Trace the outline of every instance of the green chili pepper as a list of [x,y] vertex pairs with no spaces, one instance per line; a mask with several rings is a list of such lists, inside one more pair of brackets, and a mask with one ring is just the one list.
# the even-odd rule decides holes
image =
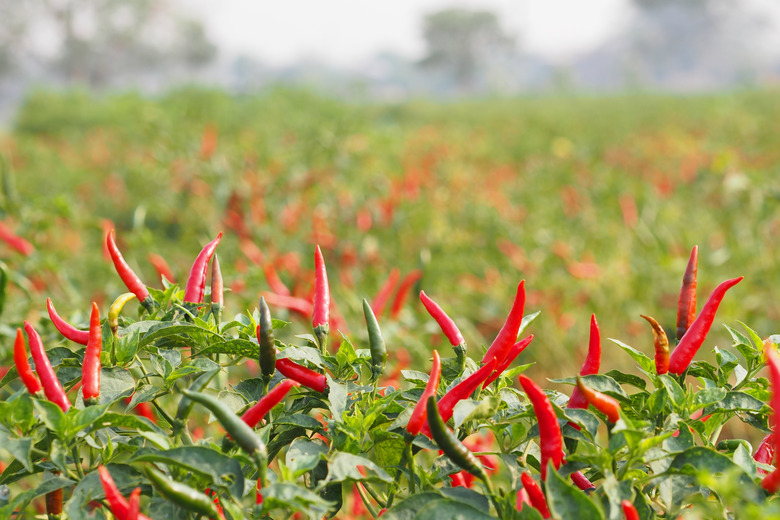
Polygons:
[[368,332],[372,364],[372,378],[375,382],[383,372],[387,358],[387,352],[385,343],[375,315],[367,300],[363,298],[363,309]]
[[176,504],[189,511],[200,514],[212,519],[221,518],[225,518],[220,513],[210,497],[201,492],[182,483],[173,480],[161,472],[146,466],[145,471],[146,475],[154,487],[162,497]]
[[[178,424],[178,428],[182,428],[184,423],[189,416],[194,406],[194,402],[186,396],[184,396],[180,399],[175,419]],[[189,387],[189,391],[196,392],[202,391],[219,371],[219,369],[207,371],[198,376]]]
[[266,382],[270,380],[276,369],[276,350],[275,346],[272,322],[270,311],[263,297],[261,296],[259,304],[259,323],[256,330],[259,346],[259,363],[263,377]]
[[435,398],[432,396],[428,398],[427,409],[427,417],[428,423],[433,439],[445,455],[457,465],[483,481],[487,481],[487,475],[484,468],[470,450],[449,431],[441,417],[438,411]]

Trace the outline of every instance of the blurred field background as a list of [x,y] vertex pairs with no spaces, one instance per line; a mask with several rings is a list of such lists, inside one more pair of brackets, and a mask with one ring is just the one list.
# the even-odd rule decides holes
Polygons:
[[[448,350],[445,341],[416,298],[422,288],[457,320],[475,357],[491,341],[505,319],[518,281],[526,279],[528,312],[542,311],[529,330],[537,337],[520,362],[536,361],[551,377],[578,365],[586,345],[590,313],[596,313],[604,338],[613,337],[650,353],[653,335],[638,314],[650,314],[672,330],[682,274],[692,245],[699,244],[699,302],[723,279],[744,275],[746,280],[727,296],[716,320],[734,326],[742,320],[764,336],[775,333],[780,309],[773,286],[780,280],[775,244],[780,233],[778,170],[780,166],[780,93],[774,87],[778,61],[743,42],[753,61],[736,51],[714,65],[711,53],[758,26],[724,27],[724,2],[697,2],[700,35],[710,34],[709,47],[696,40],[673,49],[664,46],[689,13],[686,2],[636,2],[633,13],[653,22],[656,32],[629,46],[629,29],[563,65],[520,52],[498,17],[488,24],[493,37],[465,70],[455,51],[443,60],[429,34],[426,54],[376,81],[301,64],[271,68],[224,55],[201,31],[199,53],[183,54],[174,61],[142,59],[111,76],[112,55],[92,53],[101,42],[114,45],[111,32],[58,52],[31,51],[12,67],[15,47],[5,41],[7,72],[0,84],[17,97],[0,137],[2,222],[34,245],[36,251],[27,257],[0,245],[9,280],[0,325],[4,345],[0,363],[10,364],[12,334],[23,318],[46,322],[45,299],[51,297],[62,315],[83,326],[92,299],[106,305],[125,289],[103,253],[103,231],[113,224],[126,259],[150,286],[161,286],[148,254],[164,256],[182,285],[197,251],[220,231],[226,232],[218,252],[227,284],[227,314],[252,310],[275,272],[292,293],[305,298],[311,293],[314,244],[323,247],[337,308],[354,338],[365,336],[360,301],[373,298],[387,280],[421,270],[422,277],[396,314],[387,309],[380,320],[391,351],[403,347],[422,360],[433,346]],[[605,341],[604,370],[631,362],[623,352]],[[294,333],[306,332],[306,321],[276,306],[275,316],[300,322]],[[61,2],[52,20],[75,16],[74,3]],[[725,331],[718,326],[705,347],[727,346]],[[57,74],[41,66],[64,58],[72,66]],[[226,67],[244,78],[237,87],[217,74]],[[499,47],[508,54],[501,63],[479,60]],[[628,66],[618,66],[623,47],[637,54]],[[495,67],[515,74],[494,83]],[[620,72],[595,74],[607,62]]]

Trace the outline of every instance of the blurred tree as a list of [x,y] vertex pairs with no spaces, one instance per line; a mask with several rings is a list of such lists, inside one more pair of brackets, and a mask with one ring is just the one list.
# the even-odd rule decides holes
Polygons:
[[423,34],[427,47],[427,56],[420,62],[423,67],[437,68],[451,75],[461,91],[471,92],[475,89],[478,79],[488,71],[490,63],[501,57],[514,54],[516,47],[515,38],[503,30],[496,14],[485,11],[474,11],[456,8],[444,10],[426,15],[423,21]]
[[216,54],[216,48],[209,40],[201,22],[176,12],[165,0],[29,0],[22,3],[25,9],[18,9],[20,3],[13,0],[0,0],[0,16],[10,12],[12,24],[0,23],[0,73],[10,70],[12,65],[32,61],[69,83],[79,83],[99,88],[117,81],[152,77],[163,71],[169,73],[178,69],[193,69],[209,62]]

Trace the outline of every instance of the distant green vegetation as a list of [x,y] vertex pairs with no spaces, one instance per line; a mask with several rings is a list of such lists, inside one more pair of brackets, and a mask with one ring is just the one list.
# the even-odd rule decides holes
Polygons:
[[[294,293],[307,297],[311,287],[314,243],[321,244],[331,273],[334,299],[353,330],[362,323],[361,298],[372,298],[395,266],[404,274],[422,268],[421,286],[457,320],[472,349],[491,342],[508,311],[518,281],[527,279],[527,312],[543,311],[530,330],[539,338],[524,356],[551,368],[561,363],[546,352],[586,348],[589,315],[596,312],[603,333],[650,352],[653,335],[639,313],[652,315],[668,328],[673,327],[681,278],[691,247],[698,243],[700,302],[723,279],[744,275],[746,280],[725,299],[717,322],[743,320],[765,337],[776,332],[780,309],[775,286],[780,286],[778,176],[780,164],[780,92],[749,92],[700,97],[533,98],[440,104],[424,102],[368,106],[339,102],[302,91],[271,90],[251,97],[233,97],[221,92],[192,89],[173,92],[152,100],[132,93],[95,98],[84,93],[35,92],[19,112],[13,132],[0,138],[0,152],[7,164],[0,207],[7,223],[36,246],[37,252],[25,259],[2,246],[0,253],[13,274],[0,332],[9,337],[20,318],[45,315],[45,298],[51,295],[62,315],[84,322],[90,300],[111,300],[124,289],[102,253],[102,219],[113,221],[124,256],[150,285],[160,285],[146,252],[164,255],[182,284],[196,253],[221,230],[226,233],[218,252],[227,284],[236,290],[227,296],[227,313],[254,307],[259,291],[270,290],[262,269],[247,258],[251,241]],[[405,331],[430,330],[432,341],[441,341],[438,329],[413,297],[397,320],[381,317],[391,349],[402,345],[414,350],[420,336]],[[114,288],[112,294],[92,294],[94,287]],[[614,349],[615,364],[627,356]]]

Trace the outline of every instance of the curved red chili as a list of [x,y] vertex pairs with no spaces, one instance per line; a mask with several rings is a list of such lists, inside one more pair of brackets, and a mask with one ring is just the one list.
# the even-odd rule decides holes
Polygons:
[[263,292],[260,294],[264,297],[268,304],[288,309],[297,313],[307,318],[311,317],[313,312],[313,304],[302,298],[287,296],[269,292]]
[[0,239],[12,248],[25,256],[29,256],[35,249],[31,243],[17,235],[8,228],[4,222],[0,221]]
[[387,302],[400,277],[400,270],[397,268],[393,268],[389,274],[388,278],[380,289],[371,303],[371,307],[376,317],[379,318],[383,313]]
[[25,321],[24,327],[28,337],[31,352],[36,368],[36,372],[41,382],[46,398],[53,403],[60,407],[62,411],[67,412],[71,405],[65,393],[63,388],[56,375],[47,356],[40,337],[31,324]]
[[154,253],[148,253],[147,260],[150,262],[157,272],[162,283],[164,277],[169,283],[175,284],[176,282],[174,276],[170,267],[166,260],[161,255]]
[[315,281],[314,300],[312,314],[312,324],[316,335],[322,346],[324,338],[329,334],[330,305],[330,296],[327,272],[324,260],[319,246],[316,246],[315,253]]
[[494,357],[500,365],[516,342],[523,316],[525,301],[525,294],[524,279],[519,283],[513,305],[505,322],[495,339],[485,354],[482,360],[482,364],[487,362]]
[[82,389],[85,406],[96,405],[99,401],[100,379],[101,364],[100,357],[102,349],[102,332],[98,307],[93,301],[90,321],[89,340],[86,347],[82,370]]
[[551,517],[545,496],[540,487],[530,474],[523,472],[521,475],[521,481],[523,485],[523,489],[525,489],[529,498],[531,505],[541,513],[542,517],[546,519]]
[[430,376],[425,388],[419,400],[415,406],[406,427],[408,432],[413,435],[417,435],[421,430],[423,425],[426,420],[426,414],[428,399],[430,397],[435,397],[439,382],[441,373],[441,361],[438,353],[435,349],[433,352],[433,361]]
[[428,312],[438,324],[443,332],[450,342],[453,348],[466,343],[460,331],[454,322],[439,305],[426,295],[424,291],[421,291],[419,296],[421,301]]
[[639,520],[639,516],[637,511],[633,504],[628,500],[624,500],[620,503],[626,520]]
[[262,267],[266,280],[271,290],[278,294],[286,296],[291,296],[292,294],[290,290],[280,278],[273,264],[269,261],[266,261]]
[[222,231],[218,236],[204,247],[193,262],[185,288],[185,293],[183,301],[198,304],[203,302],[205,291],[206,280],[209,262],[222,237]]
[[697,281],[698,246],[694,245],[684,275],[678,302],[676,337],[680,340],[696,318]]
[[577,388],[587,403],[591,405],[605,415],[610,423],[616,423],[620,417],[620,406],[617,400],[607,395],[597,391],[587,386],[580,377],[577,377]]
[[224,303],[224,284],[220,266],[219,264],[218,255],[214,255],[212,266],[211,289],[211,293],[210,300],[212,304],[221,307]]
[[405,276],[400,283],[391,307],[390,315],[392,319],[397,319],[412,287],[422,276],[422,270],[416,269]]
[[[452,417],[455,405],[462,400],[470,397],[483,381],[490,376],[494,369],[496,363],[494,359],[480,368],[447,392],[437,403],[437,407],[442,420],[446,422]],[[421,433],[430,437],[430,430],[427,422],[422,425]]]
[[765,357],[770,370],[771,395],[770,406],[772,410],[772,414],[770,420],[770,424],[774,437],[773,443],[776,452],[780,442],[780,356],[771,345],[764,348]]
[[639,315],[644,319],[649,322],[653,330],[654,339],[655,359],[656,373],[660,375],[669,372],[669,364],[670,352],[668,339],[666,333],[661,325],[652,317],[645,315]]
[[17,327],[17,333],[14,345],[14,362],[21,380],[31,395],[42,395],[42,390],[41,384],[31,367],[28,358],[25,340],[21,329]]
[[580,471],[576,471],[570,475],[571,479],[578,488],[584,491],[595,489],[595,485],[588,480]]
[[[769,465],[773,464],[775,453],[774,435],[771,433],[764,437],[754,455],[754,460],[757,462]],[[760,467],[756,470],[760,474],[765,474],[768,472]]]
[[531,335],[515,343],[502,363],[498,366],[491,376],[487,378],[483,385],[483,389],[489,385],[503,373],[509,366],[525,349],[531,342],[535,336]]
[[770,473],[763,478],[761,484],[762,488],[766,490],[768,493],[773,494],[780,490],[780,468],[776,468],[772,473]]
[[521,487],[517,492],[516,497],[516,508],[520,513],[525,504],[529,505],[529,506],[533,507],[530,501],[530,498],[525,488]]
[[686,370],[704,341],[713,323],[717,310],[727,291],[741,281],[743,277],[727,280],[718,285],[705,303],[700,312],[670,356],[669,371],[674,374],[680,375]]
[[302,385],[312,389],[321,393],[325,391],[327,387],[327,381],[326,376],[301,365],[287,358],[276,359],[276,369],[283,375],[298,382]]
[[131,493],[129,500],[128,507],[128,512],[125,520],[138,520],[139,516],[140,504],[140,500],[141,488],[137,486]]
[[520,374],[519,381],[531,403],[539,425],[540,448],[541,452],[541,469],[542,479],[546,481],[548,461],[552,461],[555,468],[559,468],[563,460],[563,442],[561,430],[553,407],[549,399],[539,386],[526,376]]
[[252,407],[245,412],[241,418],[246,424],[254,428],[264,418],[266,414],[284,398],[291,388],[300,386],[300,383],[291,379],[285,379],[279,383],[264,396]]
[[[121,494],[109,472],[105,466],[99,466],[98,470],[101,484],[103,488],[110,510],[117,520],[128,520],[130,511],[130,504],[125,497]],[[151,520],[142,514],[138,514],[138,520]]]
[[130,292],[136,295],[137,299],[147,310],[151,309],[152,304],[152,300],[146,287],[140,279],[132,270],[124,259],[115,242],[113,228],[106,235],[105,243],[117,272],[123,282]]
[[[600,368],[601,354],[600,330],[594,313],[591,315],[590,332],[588,352],[579,373],[581,375],[590,375],[597,374]],[[588,403],[581,394],[579,389],[575,387],[567,405],[568,408],[587,408]]]
[[89,339],[89,331],[82,331],[71,325],[61,318],[56,311],[50,298],[47,298],[47,307],[48,313],[56,329],[66,338],[74,342],[82,345],[86,345]]

